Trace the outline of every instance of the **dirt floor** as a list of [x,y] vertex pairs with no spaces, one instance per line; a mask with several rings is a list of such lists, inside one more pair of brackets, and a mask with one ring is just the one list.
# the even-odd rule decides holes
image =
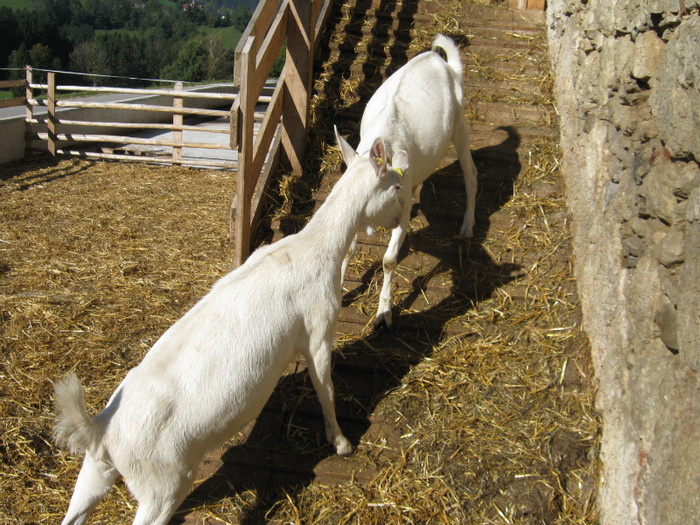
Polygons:
[[[101,409],[128,369],[135,365],[158,337],[229,269],[232,258],[226,226],[233,185],[229,172],[68,160],[54,164],[48,160],[2,167],[0,186],[0,448],[0,523],[57,523],[65,510],[80,460],[64,455],[52,443],[52,382],[74,369],[85,383],[87,405],[94,414]],[[121,486],[98,513],[95,523],[127,522],[132,509]]]
[[[340,320],[334,374],[340,423],[358,450],[349,458],[336,458],[324,439],[318,404],[302,363],[282,380],[260,418],[204,462],[194,491],[177,514],[174,523],[340,523],[597,524],[596,497],[599,425],[593,402],[594,386],[587,339],[581,327],[566,208],[555,139],[529,136],[527,127],[499,129],[483,116],[494,95],[468,86],[464,92],[475,94],[468,106],[474,126],[474,152],[479,174],[476,237],[469,242],[456,239],[464,193],[452,157],[423,189],[397,271],[393,332],[370,330],[380,282],[383,231],[374,242],[367,239],[353,262]],[[39,160],[0,167],[0,523],[57,523],[65,512],[81,461],[53,445],[52,382],[74,369],[85,384],[88,411],[98,413],[129,369],[135,365],[160,335],[229,270],[233,254],[228,239],[228,215],[235,178],[228,172],[119,163]],[[317,123],[312,132],[311,162],[302,178],[281,177],[276,183],[266,239],[300,228],[326,189],[318,174],[340,170],[329,127]],[[317,121],[338,121],[348,129],[362,101],[350,64],[331,63],[322,93],[315,98]],[[136,504],[120,481],[90,519],[91,523],[130,523]],[[345,35],[337,47],[355,48],[347,23],[365,29],[365,14],[345,9],[337,23]],[[516,104],[543,105],[539,88],[503,89]],[[484,84],[504,84],[488,67],[482,68]],[[387,42],[375,36],[373,56],[385,50]],[[455,17],[453,32],[468,33]],[[365,75],[373,76],[371,64],[361,64]]]
[[[453,336],[442,333],[446,313],[434,310],[409,322],[399,313],[398,327],[419,329],[395,334],[379,333],[338,343],[346,358],[361,352],[396,374],[369,389],[375,399],[353,409],[362,418],[387,422],[391,434],[355,436],[358,449],[352,464],[371,466],[372,476],[336,485],[305,480],[279,482],[274,491],[255,493],[254,486],[190,500],[202,520],[211,515],[224,523],[264,521],[310,523],[594,523],[597,431],[586,339],[581,332],[560,184],[555,170],[547,175],[534,168],[516,186],[513,198],[502,212],[518,219],[518,246],[485,241],[483,246],[498,263],[524,266],[511,282],[474,301],[458,295],[451,301],[464,307],[448,315],[461,327]],[[0,190],[0,307],[1,315],[0,452],[2,459],[0,514],[1,523],[56,523],[66,507],[81,460],[57,449],[52,442],[52,381],[72,369],[84,380],[89,411],[97,412],[126,373],[171,323],[181,316],[229,267],[231,255],[226,226],[232,182],[225,172],[66,160],[56,164],[23,164],[4,170]],[[317,428],[302,428],[300,435],[288,442],[286,452],[314,465],[332,456]],[[126,523],[132,518],[134,502],[120,483],[96,512],[92,523]],[[296,406],[314,396],[307,381],[285,382],[276,396]],[[356,390],[336,378],[340,404],[351,404]],[[430,327],[431,315],[438,314],[437,326]],[[530,249],[530,257],[517,255]]]

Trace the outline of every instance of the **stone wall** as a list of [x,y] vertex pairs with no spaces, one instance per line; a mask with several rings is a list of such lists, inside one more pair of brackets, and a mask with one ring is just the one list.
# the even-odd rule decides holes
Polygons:
[[597,405],[603,420],[601,455],[603,469],[598,501],[602,524],[700,524],[700,232],[700,0],[548,0],[547,16],[557,104],[561,117],[562,168],[565,178],[575,246],[575,272],[582,302],[585,328],[591,341],[598,390]]

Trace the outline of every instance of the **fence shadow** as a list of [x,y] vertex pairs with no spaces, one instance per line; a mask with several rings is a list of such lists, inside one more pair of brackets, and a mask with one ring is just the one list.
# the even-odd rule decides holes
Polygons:
[[33,187],[71,176],[90,169],[94,166],[95,162],[73,159],[59,167],[60,160],[45,154],[35,158],[27,159],[4,165],[0,173],[0,181],[6,184],[14,185],[18,190],[23,191]]

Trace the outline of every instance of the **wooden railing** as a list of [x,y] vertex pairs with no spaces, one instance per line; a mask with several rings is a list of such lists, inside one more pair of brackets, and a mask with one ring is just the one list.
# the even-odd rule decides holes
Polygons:
[[[0,100],[0,109],[3,108],[19,106],[24,105],[27,97],[15,97],[10,99]],[[6,80],[4,81],[0,81],[0,89],[4,89],[20,87],[25,87],[27,81],[23,80]]]
[[[235,248],[234,267],[242,264],[249,255],[251,247],[251,232],[258,221],[262,197],[275,166],[280,162],[295,171],[300,170],[307,139],[309,119],[309,104],[311,96],[313,59],[318,35],[323,28],[330,12],[332,0],[260,0],[236,50],[235,76],[234,81],[239,87],[239,96],[231,107],[231,145],[238,148],[239,160],[236,194],[231,205],[230,232]],[[256,137],[254,133],[254,116],[256,101],[286,40],[285,65],[272,96]]]
[[[186,147],[213,150],[231,150],[228,141],[191,142],[183,140],[183,131],[229,134],[229,130],[225,128],[216,129],[184,124],[183,116],[229,118],[230,110],[187,107],[185,100],[214,100],[218,106],[226,106],[238,96],[234,93],[219,93],[192,91],[185,91],[181,82],[175,83],[173,89],[145,89],[72,85],[57,85],[56,72],[48,71],[46,84],[34,83],[32,67],[27,66],[27,81],[14,81],[26,86],[26,97],[22,98],[27,108],[26,122],[29,127],[34,126],[47,131],[28,131],[28,140],[45,141],[48,152],[53,155],[68,155],[89,158],[161,163],[165,160],[173,164],[235,169],[237,165],[233,159],[228,160],[195,158],[183,158],[182,149]],[[172,105],[140,103],[110,102],[72,99],[58,100],[56,96],[58,91],[103,94],[162,96],[172,98]],[[170,157],[152,154],[133,155],[118,153],[120,145],[126,144],[172,148]],[[68,113],[60,113],[59,109],[105,110],[114,116],[113,120],[96,120],[68,118]],[[151,131],[172,132],[172,139],[148,138],[116,134],[114,130]],[[172,115],[152,122],[142,121],[128,117],[117,119],[121,112],[147,112]],[[88,151],[84,148],[71,149],[72,144],[109,143],[112,147],[98,151]],[[100,128],[109,132],[95,133],[69,132],[68,129]],[[33,108],[44,105],[48,110],[45,116],[34,115]],[[34,90],[46,90],[46,99],[34,98]],[[261,102],[268,101],[270,96],[261,98]]]

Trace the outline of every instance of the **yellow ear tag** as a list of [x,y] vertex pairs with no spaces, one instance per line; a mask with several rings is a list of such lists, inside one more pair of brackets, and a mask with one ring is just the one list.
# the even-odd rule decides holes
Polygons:
[[404,173],[402,169],[400,168],[394,168],[396,172],[397,171],[399,173],[400,177],[403,177],[404,175]]
[[377,165],[380,166],[383,164],[383,159],[378,157],[375,160]]

